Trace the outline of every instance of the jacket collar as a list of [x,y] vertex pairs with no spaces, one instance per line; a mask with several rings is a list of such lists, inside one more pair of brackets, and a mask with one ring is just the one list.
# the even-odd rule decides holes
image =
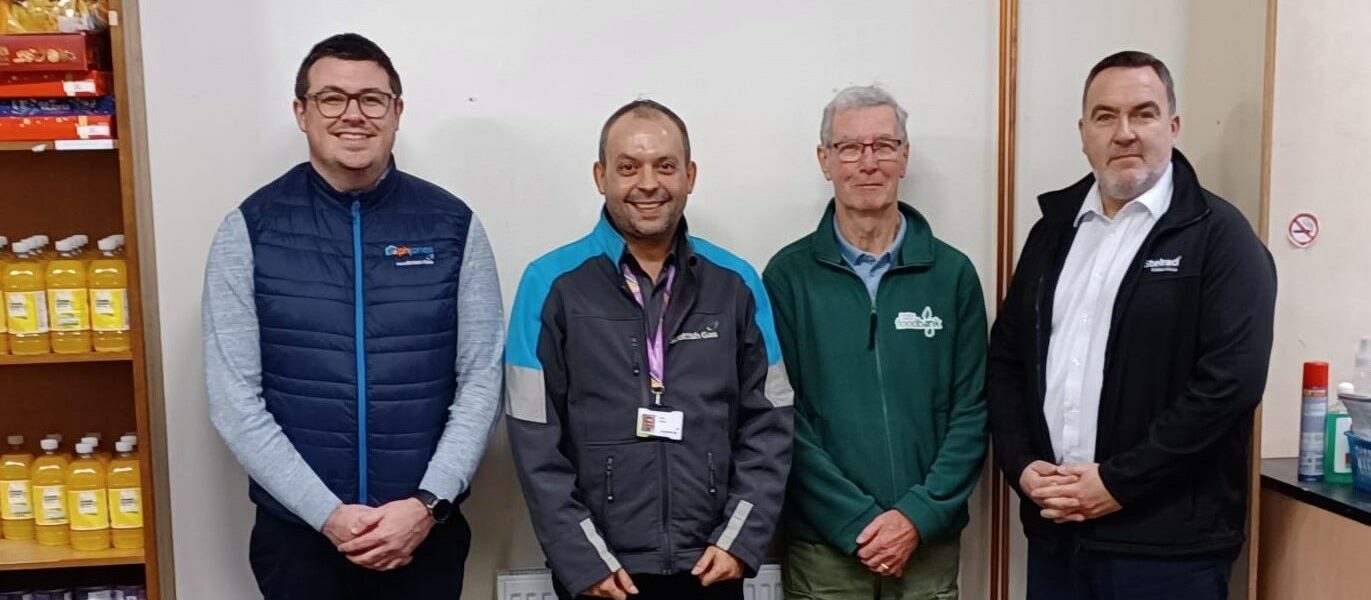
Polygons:
[[[895,253],[893,268],[908,266],[930,266],[934,260],[934,239],[929,225],[922,215],[910,205],[900,202],[897,207],[905,222],[904,239]],[[843,262],[842,250],[837,238],[836,221],[836,201],[831,199],[816,231],[811,237],[811,248],[816,260],[842,266]]]
[[[1207,214],[1210,208],[1193,167],[1185,156],[1177,149],[1173,149],[1172,160],[1172,171],[1173,191],[1170,207],[1158,222],[1158,229],[1178,223],[1185,223]],[[1045,193],[1038,197],[1044,220],[1068,227],[1072,226],[1092,188],[1097,184],[1093,172],[1067,188]]]
[[387,199],[398,186],[400,178],[393,154],[389,160],[387,169],[375,186],[371,190],[345,192],[334,189],[317,171],[310,162],[304,162],[303,166],[310,182],[311,188],[317,193],[324,197],[335,201],[345,208],[350,206],[354,201],[358,201],[363,208],[369,208],[378,204]]
[[[599,219],[590,236],[600,251],[616,265],[620,263],[628,252],[627,246],[622,235],[612,223],[606,209],[602,208]],[[673,251],[677,265],[681,267],[696,264],[693,246],[688,231],[687,219],[683,215],[676,229]]]

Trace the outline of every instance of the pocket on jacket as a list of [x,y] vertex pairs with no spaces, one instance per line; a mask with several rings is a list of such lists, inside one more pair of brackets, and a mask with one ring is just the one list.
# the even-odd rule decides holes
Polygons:
[[605,534],[606,542],[613,551],[628,553],[649,551],[658,548],[661,535],[660,474],[656,444],[635,441],[624,443],[588,445],[585,449],[580,469],[582,497],[594,513],[595,520]]

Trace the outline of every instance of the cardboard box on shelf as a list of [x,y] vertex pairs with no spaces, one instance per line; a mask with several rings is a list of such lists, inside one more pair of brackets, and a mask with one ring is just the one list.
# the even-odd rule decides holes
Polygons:
[[100,70],[105,68],[109,53],[108,36],[102,33],[74,33],[70,34],[34,34],[0,35],[0,72],[67,72]]
[[110,72],[94,71],[82,72],[0,72],[0,98],[9,99],[81,97],[97,97],[113,94],[113,88]]
[[100,115],[75,116],[0,117],[0,141],[31,141],[113,139],[116,134],[113,117]]

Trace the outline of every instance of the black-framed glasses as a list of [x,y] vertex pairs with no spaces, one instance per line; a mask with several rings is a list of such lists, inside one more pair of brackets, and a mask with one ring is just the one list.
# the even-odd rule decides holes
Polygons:
[[312,99],[316,105],[321,115],[327,118],[337,118],[346,113],[348,105],[355,100],[361,113],[368,118],[377,119],[385,117],[389,112],[392,105],[397,96],[388,92],[371,91],[353,94],[336,91],[323,91],[306,96],[306,99]]
[[871,148],[876,161],[893,161],[899,158],[901,149],[904,143],[901,139],[880,138],[868,143],[852,141],[834,143],[830,145],[841,162],[855,162],[860,161],[867,147]]

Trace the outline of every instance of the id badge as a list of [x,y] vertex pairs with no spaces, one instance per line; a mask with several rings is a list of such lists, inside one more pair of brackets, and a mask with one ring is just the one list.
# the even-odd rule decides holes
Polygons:
[[683,432],[684,416],[682,411],[673,411],[655,410],[641,406],[638,410],[636,426],[636,436],[640,438],[663,438],[678,441],[683,440]]

